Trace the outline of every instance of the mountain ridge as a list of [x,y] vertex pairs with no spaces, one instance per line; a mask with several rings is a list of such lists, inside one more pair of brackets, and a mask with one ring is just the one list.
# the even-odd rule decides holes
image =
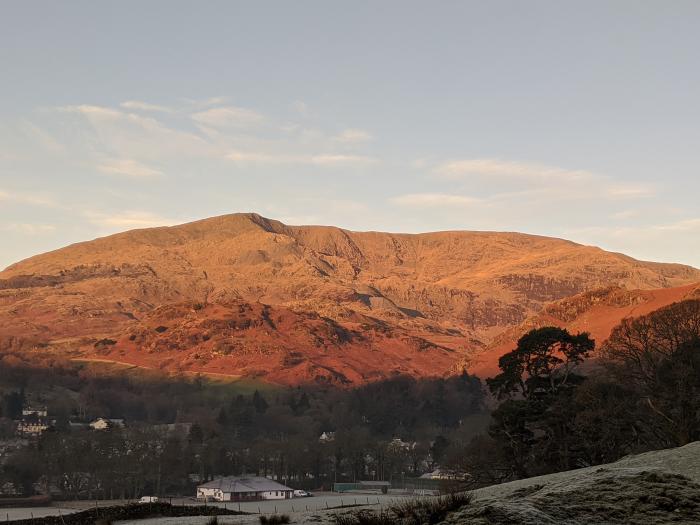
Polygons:
[[[161,306],[190,304],[264,304],[290,312],[315,314],[353,330],[360,316],[374,329],[390,330],[391,345],[404,346],[391,338],[416,338],[454,353],[454,367],[441,358],[433,369],[423,359],[415,374],[450,373],[490,344],[502,332],[516,326],[542,311],[548,303],[609,286],[644,290],[672,288],[700,281],[700,271],[686,265],[648,262],[562,239],[518,233],[457,231],[424,233],[355,232],[331,226],[292,226],[252,213],[217,216],[181,225],[134,230],[79,243],[20,261],[0,272],[0,348],[12,337],[12,346],[52,345],[54,340],[76,340],[72,352],[89,355],[96,340],[120,337]],[[350,374],[354,381],[364,381],[357,364],[346,370],[341,356],[333,363],[340,378]],[[381,345],[374,343],[343,343],[345,352],[382,352]],[[282,382],[314,381],[291,372],[275,376]],[[291,327],[284,337],[301,337],[304,327]],[[387,375],[393,373],[390,362],[383,360]],[[231,367],[254,368],[253,363],[235,364]],[[419,351],[411,344],[408,353]]]

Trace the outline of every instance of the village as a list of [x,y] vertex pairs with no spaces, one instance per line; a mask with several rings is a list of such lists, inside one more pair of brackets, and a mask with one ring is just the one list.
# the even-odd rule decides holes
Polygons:
[[[418,457],[419,450],[423,450],[416,441],[405,441],[396,436],[385,443],[385,453],[411,459],[416,470],[403,472],[389,480],[379,477],[374,459],[369,453],[364,456],[362,470],[366,475],[366,479],[350,478],[350,474],[333,471],[332,478],[315,479],[311,471],[300,477],[276,478],[272,475],[243,474],[239,475],[206,473],[201,471],[182,471],[186,478],[177,491],[166,492],[163,482],[141,484],[139,490],[130,493],[128,500],[151,502],[162,500],[190,501],[202,503],[238,503],[289,500],[296,498],[313,498],[317,490],[328,498],[330,494],[372,494],[380,497],[390,494],[438,494],[447,484],[466,481],[467,477],[440,469],[431,457],[429,449],[424,457]],[[127,456],[134,454],[129,447],[142,451],[145,443],[139,441],[146,436],[149,441],[145,448],[162,454],[168,443],[196,441],[200,432],[199,425],[192,423],[177,423],[146,425],[138,422],[131,426],[126,419],[102,417],[81,421],[75,416],[60,425],[46,407],[26,404],[13,422],[13,431],[0,440],[0,464],[7,471],[12,471],[12,457],[33,449],[45,449],[53,440],[79,436],[87,442],[109,443],[112,439],[117,440]],[[108,494],[90,464],[84,471],[77,471],[70,474],[64,473],[54,480],[44,474],[28,486],[20,473],[14,478],[5,474],[0,490],[2,496],[15,504],[20,503],[25,499],[27,503],[68,500],[124,498],[125,492],[117,493],[112,489]],[[314,445],[320,450],[335,451],[338,435],[336,431],[325,430],[319,434]],[[186,491],[186,487],[191,487],[190,495]]]

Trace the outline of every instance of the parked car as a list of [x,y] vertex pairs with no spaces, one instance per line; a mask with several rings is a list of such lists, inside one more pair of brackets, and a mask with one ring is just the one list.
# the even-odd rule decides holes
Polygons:
[[154,503],[158,502],[158,497],[152,496],[142,496],[138,502],[139,503]]
[[313,495],[312,494],[306,491],[302,490],[294,490],[293,495],[295,497],[310,497]]

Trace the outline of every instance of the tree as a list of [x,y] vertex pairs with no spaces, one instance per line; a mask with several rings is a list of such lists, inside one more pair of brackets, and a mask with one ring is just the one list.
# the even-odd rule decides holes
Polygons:
[[496,377],[487,379],[487,383],[493,394],[500,399],[507,399],[493,412],[493,422],[488,432],[503,448],[504,454],[513,466],[515,474],[520,477],[571,468],[577,457],[571,452],[575,437],[572,427],[575,416],[572,399],[575,388],[583,382],[583,377],[575,372],[576,367],[587,357],[596,345],[586,332],[572,336],[567,330],[555,327],[545,327],[530,331],[518,340],[517,348],[499,359],[500,372]]
[[17,419],[22,416],[22,411],[24,403],[24,390],[14,391],[2,396],[2,415],[7,418],[13,419]]
[[447,438],[441,435],[438,435],[433,442],[430,448],[430,452],[433,462],[433,466],[440,465],[450,444]]
[[264,414],[269,407],[268,403],[258,390],[255,390],[252,401],[255,409],[258,414]]
[[556,327],[545,327],[532,330],[520,338],[515,349],[499,358],[499,367],[502,372],[495,377],[487,379],[487,383],[492,392],[500,399],[518,394],[527,399],[557,394],[559,390],[565,388],[580,380],[580,376],[575,374],[574,370],[590,353],[595,348],[595,343],[586,332],[572,336],[567,330]]
[[603,348],[602,354],[608,370],[616,381],[630,389],[640,402],[640,416],[646,419],[646,439],[650,447],[679,446],[700,438],[700,300],[694,299],[673,304],[638,318],[625,320],[614,330]]

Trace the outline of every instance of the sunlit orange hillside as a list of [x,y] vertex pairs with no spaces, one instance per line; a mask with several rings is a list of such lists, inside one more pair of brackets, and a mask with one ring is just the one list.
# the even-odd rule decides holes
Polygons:
[[562,317],[555,308],[566,308],[568,298],[614,286],[624,306],[601,304],[575,315],[567,325],[603,334],[620,318],[682,297],[700,278],[700,271],[688,266],[643,262],[623,255],[558,239],[514,233],[470,232],[465,231],[418,234],[355,232],[324,226],[290,226],[252,214],[234,214],[177,226],[131,231],[75,245],[18,262],[0,273],[0,348],[28,352],[37,347],[64,355],[121,361],[171,371],[199,371],[256,377],[283,385],[313,382],[353,384],[405,373],[417,376],[443,375],[470,365],[479,372],[489,369],[477,363],[493,362],[493,355],[508,347],[521,324],[534,316]]

